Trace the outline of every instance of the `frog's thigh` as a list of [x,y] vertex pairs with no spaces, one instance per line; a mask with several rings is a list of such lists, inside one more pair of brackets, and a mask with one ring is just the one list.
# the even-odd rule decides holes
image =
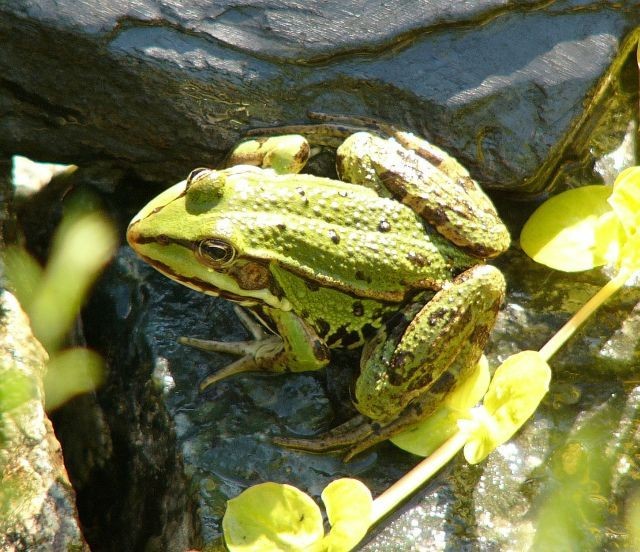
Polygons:
[[401,315],[406,319],[395,326],[382,330],[365,349],[361,361],[361,374],[356,384],[356,398],[358,410],[373,419],[384,423],[398,417],[410,403],[421,404],[426,408],[420,408],[422,417],[428,416],[427,405],[432,405],[431,412],[442,398],[453,389],[466,370],[474,366],[482,353],[505,293],[505,281],[499,270],[489,265],[479,265],[468,270],[439,292],[419,310],[415,305],[409,305]]

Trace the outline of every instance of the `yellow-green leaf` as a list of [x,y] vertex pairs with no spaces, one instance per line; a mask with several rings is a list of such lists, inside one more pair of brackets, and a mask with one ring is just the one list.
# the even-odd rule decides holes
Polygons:
[[113,254],[117,242],[114,227],[101,215],[95,212],[86,214],[65,217],[54,237],[51,255],[30,306],[29,311],[34,333],[49,352],[56,351],[72,323],[90,286],[97,277],[99,271]]
[[640,167],[636,166],[628,169],[619,174],[614,184],[613,191],[608,200],[621,223],[625,236],[624,242],[621,248],[619,265],[633,271],[640,269]]
[[630,237],[634,235],[638,232],[640,225],[640,166],[635,166],[625,170],[618,175],[614,184],[612,193],[608,199],[608,202],[612,207],[622,224],[625,233]]
[[71,348],[53,355],[47,365],[47,370],[44,381],[46,409],[50,411],[56,408],[74,396],[94,389],[102,382],[104,374],[104,362],[101,356],[95,352],[85,348]]
[[302,552],[313,548],[323,538],[324,532],[321,513],[318,507],[308,495],[290,485],[267,482],[250,487],[234,499],[229,500],[222,524],[226,545],[231,552]]
[[473,410],[474,419],[470,422],[460,423],[471,434],[464,448],[464,455],[469,463],[474,464],[480,462],[492,451],[511,437],[535,411],[548,389],[552,371],[544,359],[537,351],[524,351],[508,357],[497,369],[487,391],[482,406]]
[[352,549],[362,540],[369,528],[371,517],[373,500],[369,489],[362,483],[356,479],[344,478],[332,482],[324,490],[321,495],[331,527],[329,532],[322,542],[322,549],[331,552],[346,552]]
[[431,454],[448,439],[458,431],[458,420],[469,415],[469,410],[481,400],[488,388],[490,377],[488,363],[484,354],[478,363],[476,369],[449,394],[441,406],[428,418],[406,431],[394,436],[391,440],[398,447],[414,454],[425,457]]
[[9,281],[10,285],[22,307],[28,312],[30,312],[32,301],[42,281],[43,271],[36,259],[32,256],[23,248],[16,246],[10,246],[5,249],[2,257],[5,267],[6,275]]
[[520,238],[522,249],[535,261],[555,269],[571,272],[585,270],[613,262],[618,258],[622,229],[619,218],[614,214],[611,206],[607,201],[612,191],[612,187],[600,185],[592,185],[566,191],[553,197],[541,205],[532,215],[523,228]]
[[626,240],[621,250],[620,257],[620,266],[628,269],[633,272],[633,271],[640,270],[640,232],[632,237]]

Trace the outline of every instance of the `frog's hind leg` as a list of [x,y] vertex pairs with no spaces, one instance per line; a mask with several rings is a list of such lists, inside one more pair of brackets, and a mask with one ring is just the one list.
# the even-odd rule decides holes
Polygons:
[[423,306],[414,304],[407,307],[402,315],[408,320],[379,333],[365,349],[361,363],[361,373],[356,386],[357,409],[365,414],[338,427],[316,440],[298,439],[278,439],[278,443],[294,448],[315,452],[342,449],[346,451],[345,461],[372,445],[385,440],[419,422],[433,413],[447,395],[472,371],[479,359],[486,344],[504,294],[505,282],[500,272],[492,266],[480,265],[467,270]]

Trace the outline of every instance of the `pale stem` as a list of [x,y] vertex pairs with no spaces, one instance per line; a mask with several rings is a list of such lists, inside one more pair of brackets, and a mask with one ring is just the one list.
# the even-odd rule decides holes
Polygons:
[[372,525],[376,523],[397,506],[402,501],[413,493],[454,457],[462,448],[468,438],[468,433],[464,431],[458,431],[432,454],[421,462],[385,491],[373,501]]
[[604,286],[586,303],[574,314],[571,318],[539,351],[540,354],[547,362],[558,350],[573,334],[584,321],[612,295],[623,286],[632,274],[630,270],[622,268],[617,275]]

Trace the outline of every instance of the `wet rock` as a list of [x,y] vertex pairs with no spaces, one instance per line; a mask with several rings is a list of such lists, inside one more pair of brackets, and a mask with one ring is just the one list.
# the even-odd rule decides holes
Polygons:
[[613,6],[605,2],[579,9],[580,2],[553,3],[542,10],[537,2],[506,3],[495,1],[455,4],[442,1],[372,5],[363,10],[361,3],[246,2],[193,2],[188,8],[172,0],[141,0],[109,3],[36,0],[9,0],[0,6],[1,69],[0,102],[6,115],[0,124],[0,150],[6,155],[21,153],[34,159],[118,168],[155,181],[176,182],[197,166],[217,164],[249,127],[305,121],[308,111],[367,115],[387,120],[425,135],[458,157],[485,186],[513,190],[538,191],[552,186],[566,165],[590,166],[593,130],[602,120],[618,119],[627,102],[610,103],[613,91],[632,96],[619,81],[624,62],[636,41],[639,12],[622,4]]
[[42,381],[48,356],[31,333],[28,319],[13,296],[5,290],[0,296],[0,399],[0,549],[8,551],[44,551],[89,550],[80,530],[75,503],[75,495],[68,478],[59,444],[44,410]]

